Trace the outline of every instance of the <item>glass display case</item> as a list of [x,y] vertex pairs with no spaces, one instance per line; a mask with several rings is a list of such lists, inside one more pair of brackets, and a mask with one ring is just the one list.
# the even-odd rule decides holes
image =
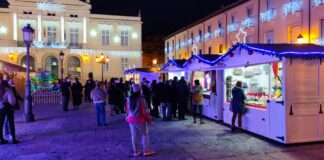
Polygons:
[[275,63],[271,63],[267,64],[256,65],[245,67],[226,69],[225,72],[225,90],[226,88],[225,95],[226,101],[229,102],[232,100],[232,94],[231,92],[237,81],[242,81],[243,83],[242,88],[247,98],[245,102],[246,106],[250,107],[266,109],[266,104],[268,100],[272,100],[281,101],[282,99],[282,65],[279,61]]

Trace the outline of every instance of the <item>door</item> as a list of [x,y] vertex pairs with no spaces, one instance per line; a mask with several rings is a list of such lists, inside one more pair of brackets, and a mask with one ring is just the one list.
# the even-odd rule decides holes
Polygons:
[[287,143],[319,141],[319,135],[320,117],[319,113],[320,107],[319,84],[319,60],[317,59],[310,60],[300,59],[294,59],[292,60],[288,59],[286,64],[287,70],[286,74],[287,78],[287,82],[286,97],[287,101],[286,105],[287,129]]

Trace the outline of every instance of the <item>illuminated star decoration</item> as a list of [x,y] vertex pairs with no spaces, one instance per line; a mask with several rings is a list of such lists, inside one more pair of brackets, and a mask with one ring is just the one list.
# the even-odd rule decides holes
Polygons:
[[173,59],[173,53],[171,51],[169,54],[169,59]]
[[[237,42],[241,42],[246,43],[246,41],[247,31],[246,33],[242,27],[241,27],[238,34],[236,35],[237,41]],[[243,35],[243,41],[241,41],[240,36],[242,33]]]
[[198,52],[198,47],[194,44],[192,48],[192,51],[195,56]]

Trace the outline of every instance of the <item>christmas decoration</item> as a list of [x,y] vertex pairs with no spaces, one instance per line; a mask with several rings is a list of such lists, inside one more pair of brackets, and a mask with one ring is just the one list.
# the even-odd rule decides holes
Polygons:
[[32,79],[32,84],[31,88],[33,93],[46,92],[60,92],[60,85],[57,78],[54,77],[50,72],[44,71],[36,74]]

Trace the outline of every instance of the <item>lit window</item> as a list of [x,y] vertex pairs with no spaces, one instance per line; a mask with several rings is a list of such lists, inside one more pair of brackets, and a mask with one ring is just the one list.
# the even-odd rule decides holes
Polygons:
[[128,62],[128,58],[121,58],[122,71],[126,70],[129,65]]
[[78,45],[79,36],[78,33],[78,28],[70,28],[70,47],[77,47]]
[[128,32],[126,29],[125,31],[121,31],[121,45],[124,46],[128,46]]
[[102,30],[102,45],[109,45],[109,30]]
[[56,41],[56,28],[53,26],[48,26],[47,29],[47,41],[49,44],[57,42]]

